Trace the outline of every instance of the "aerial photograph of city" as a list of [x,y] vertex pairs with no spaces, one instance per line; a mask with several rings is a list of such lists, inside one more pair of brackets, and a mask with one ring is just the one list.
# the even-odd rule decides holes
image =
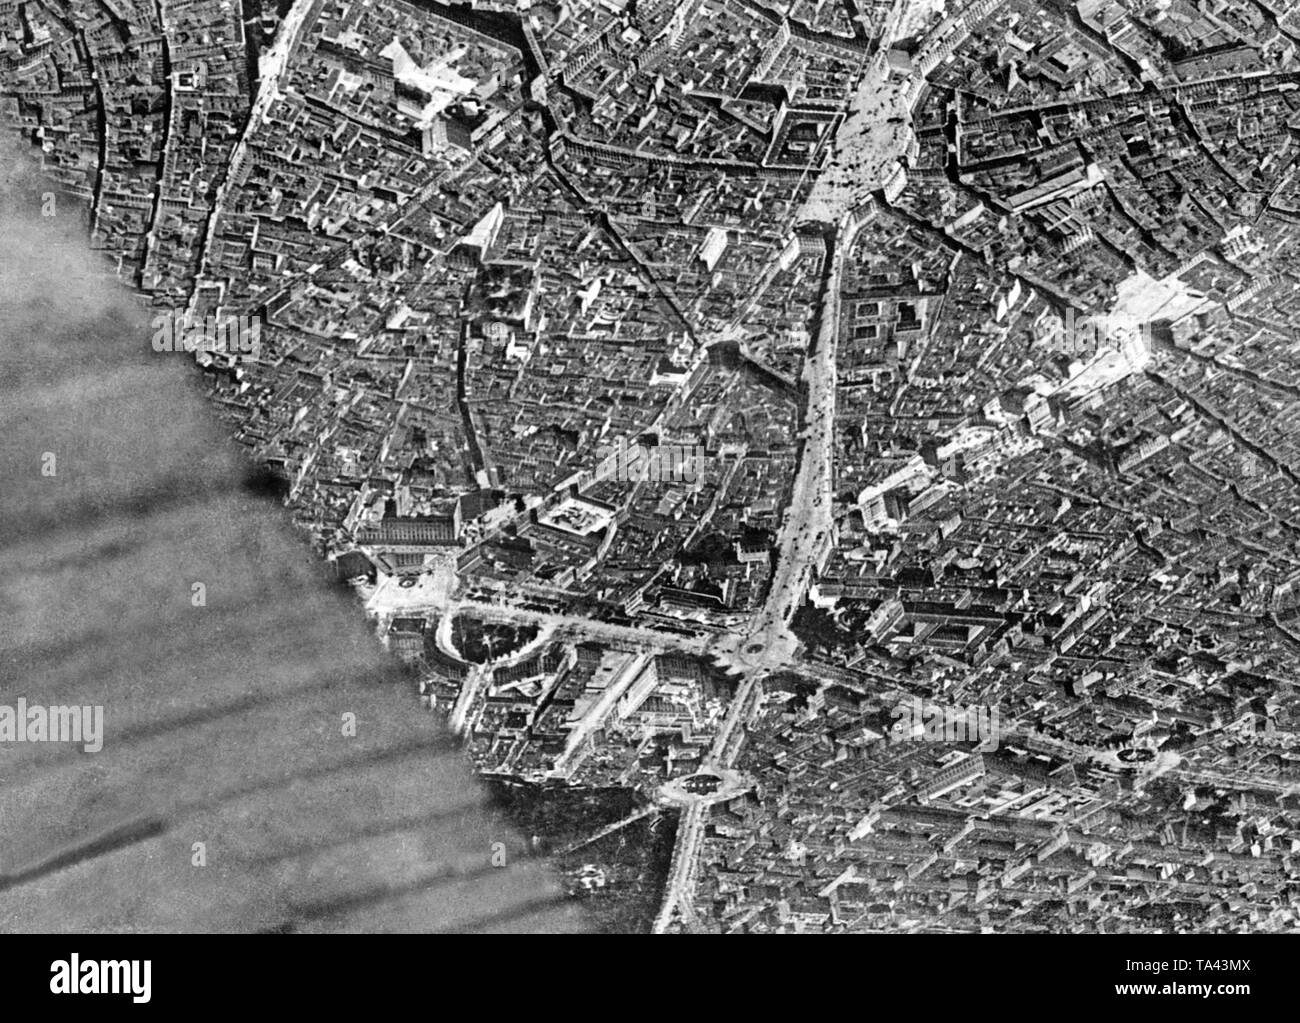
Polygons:
[[494,931],[679,934],[1245,935],[1300,932],[1300,0],[0,0],[0,449],[0,801],[0,932]]

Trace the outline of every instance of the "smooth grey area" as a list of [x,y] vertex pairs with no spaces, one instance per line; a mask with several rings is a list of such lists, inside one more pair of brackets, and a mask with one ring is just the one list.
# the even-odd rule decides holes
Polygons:
[[[246,484],[250,472],[204,403],[187,356],[150,350],[149,312],[103,275],[99,256],[87,252],[82,216],[67,202],[52,219],[40,216],[42,187],[26,157],[0,153],[0,589],[0,704],[103,705],[104,749],[94,754],[64,743],[0,743],[0,931],[575,931],[583,924],[546,866],[493,810],[465,760],[366,628],[360,608],[331,584],[280,508]],[[193,583],[206,587],[206,607],[192,606]],[[46,452],[54,454],[56,476],[41,475]],[[206,866],[193,865],[195,843],[205,843]],[[348,713],[356,715],[356,737],[343,735]]]

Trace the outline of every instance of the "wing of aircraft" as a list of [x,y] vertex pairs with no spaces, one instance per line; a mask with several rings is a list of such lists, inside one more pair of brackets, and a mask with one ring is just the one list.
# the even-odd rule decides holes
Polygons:
[[335,586],[221,430],[201,393],[189,357],[150,349],[150,312],[102,274],[101,258],[88,251],[82,217],[69,202],[50,206],[27,158],[0,155],[0,700],[0,931],[569,931],[583,926],[545,864],[493,809],[466,760],[368,630],[357,605]]

